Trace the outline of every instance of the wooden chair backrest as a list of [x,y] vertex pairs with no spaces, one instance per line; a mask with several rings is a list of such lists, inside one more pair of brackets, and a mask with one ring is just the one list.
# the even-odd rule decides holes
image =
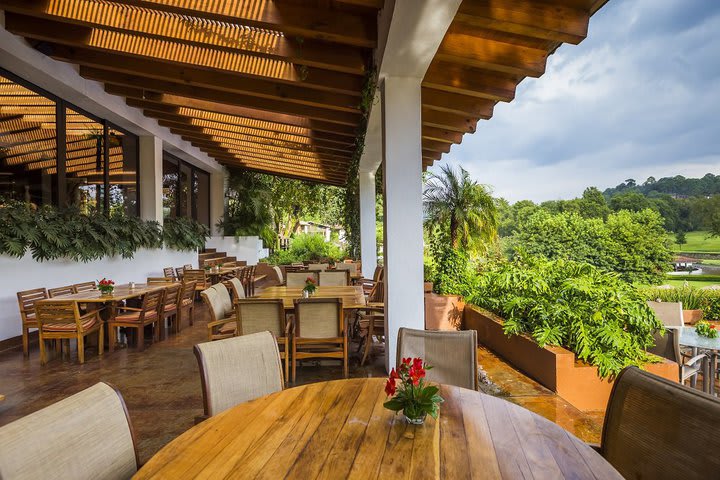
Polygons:
[[236,304],[240,321],[241,330],[238,334],[243,335],[256,333],[264,331],[269,331],[276,337],[285,337],[285,313],[283,299],[240,299]]
[[177,267],[175,268],[176,276],[177,278],[182,279],[183,279],[184,273],[184,268],[182,267]]
[[379,281],[373,285],[372,289],[368,297],[367,301],[374,303],[382,303],[385,301],[384,296],[384,281]]
[[0,428],[0,477],[5,478],[56,478],[119,479],[132,477],[139,467],[138,453],[131,423],[122,396],[114,387],[102,382]]
[[279,391],[283,389],[283,379],[282,366],[277,341],[269,331],[229,338],[213,342],[200,343],[194,346],[194,352],[199,365],[204,403],[205,415],[212,416],[239,404]]
[[23,322],[27,322],[27,315],[30,314],[35,315],[35,304],[37,301],[49,298],[48,292],[44,287],[35,289],[18,292],[17,293],[18,302],[21,315]]
[[164,291],[164,298],[163,303],[164,307],[173,306],[177,306],[180,300],[181,290],[182,285],[179,283],[172,283],[167,286]]
[[350,272],[347,270],[340,271],[323,271],[319,272],[319,286],[346,286],[350,285]]
[[432,367],[427,373],[427,380],[452,385],[474,390],[478,389],[477,350],[477,334],[476,330],[456,331],[429,331],[400,328],[398,333],[397,348],[397,365],[400,365],[403,358],[421,358]]
[[59,297],[58,296],[74,294],[75,290],[73,285],[64,286],[48,289],[48,294],[49,298]]
[[189,270],[193,269],[193,266],[190,264],[185,264],[183,267],[184,270]]
[[303,272],[307,271],[307,268],[303,265],[289,265],[284,267],[285,269],[285,273],[299,272]]
[[81,332],[83,331],[77,302],[70,300],[52,300],[35,304],[36,320],[38,323],[38,328],[42,330],[46,324],[61,325],[74,325],[76,331]]
[[174,283],[176,283],[176,281],[174,277],[147,277],[146,281],[148,285],[149,284],[163,284],[170,285]]
[[140,314],[140,318],[142,321],[145,317],[147,315],[154,311],[159,313],[164,301],[165,289],[160,289],[155,291],[149,292],[144,295]]
[[175,269],[174,271],[173,267],[167,267],[163,268],[163,275],[166,277],[171,278],[175,278],[176,276]]
[[92,282],[83,282],[75,284],[74,287],[76,293],[82,292],[91,291],[96,289],[96,283],[91,281]]
[[195,296],[195,292],[196,282],[185,282],[180,285],[182,285],[181,292],[179,298],[179,304],[186,300],[191,300],[189,301],[194,302]]
[[342,298],[304,298],[294,300],[295,308],[295,336],[299,338],[315,338],[319,339],[328,338],[338,338],[343,336],[344,325],[343,304]]
[[204,270],[196,269],[185,269],[183,275],[183,281],[186,282],[191,282],[189,281],[195,282],[199,285],[206,285],[207,283],[206,275]]
[[317,285],[318,281],[318,272],[308,271],[301,271],[299,272],[287,272],[286,277],[286,286],[290,288],[304,288],[307,278],[312,277],[315,281]]
[[615,379],[606,414],[602,434],[601,453],[624,478],[671,479],[697,479],[716,478],[720,469],[720,436],[717,432],[720,428],[720,400],[702,392],[665,379],[634,367],[626,367]]

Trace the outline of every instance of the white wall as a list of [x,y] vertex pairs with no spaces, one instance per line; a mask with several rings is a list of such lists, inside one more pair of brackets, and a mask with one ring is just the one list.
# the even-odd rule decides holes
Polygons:
[[260,259],[267,255],[267,250],[263,248],[262,241],[256,236],[244,236],[240,237],[226,236],[221,237],[215,236],[206,241],[206,248],[214,248],[219,252],[226,252],[228,256],[232,256],[236,257],[238,261],[246,261],[248,265],[256,265]]
[[60,260],[45,262],[36,262],[29,254],[20,259],[0,255],[0,330],[0,341],[21,335],[21,323],[17,301],[16,292],[37,288],[52,288],[77,283],[96,280],[107,277],[119,284],[133,281],[137,283],[144,282],[148,276],[162,276],[162,268],[170,266],[177,267],[187,264],[197,267],[197,252],[183,252],[164,249],[160,250],[141,250],[135,253],[134,259],[124,259],[120,257],[107,258],[87,263],[80,263],[69,260]]

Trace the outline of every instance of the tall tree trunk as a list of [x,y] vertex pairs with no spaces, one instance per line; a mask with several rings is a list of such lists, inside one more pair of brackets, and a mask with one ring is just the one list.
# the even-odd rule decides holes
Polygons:
[[450,221],[450,241],[453,248],[457,248],[457,222],[456,218],[454,214],[451,214]]

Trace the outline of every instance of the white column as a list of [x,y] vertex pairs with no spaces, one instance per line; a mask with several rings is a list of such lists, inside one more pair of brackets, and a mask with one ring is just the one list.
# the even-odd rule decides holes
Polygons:
[[163,159],[163,144],[160,138],[153,136],[140,136],[139,141],[139,150],[140,198],[140,215],[142,219],[152,221],[163,223],[162,195],[163,179],[162,167]]
[[211,191],[210,198],[210,210],[211,232],[216,236],[223,236],[223,232],[217,228],[217,222],[223,218],[225,206],[225,182],[226,180],[225,169],[211,172],[210,181],[210,187]]
[[386,348],[386,362],[388,370],[395,365],[397,334],[400,327],[424,329],[423,258],[421,129],[421,78],[387,76],[383,81],[382,106],[384,166],[384,233]]
[[371,278],[377,264],[376,212],[376,190],[375,185],[376,181],[374,172],[359,172],[360,231],[361,249],[361,258],[363,273],[366,278]]

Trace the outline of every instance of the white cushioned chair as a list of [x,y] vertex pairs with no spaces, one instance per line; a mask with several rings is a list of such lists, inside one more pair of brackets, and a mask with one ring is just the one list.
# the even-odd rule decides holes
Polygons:
[[114,387],[102,382],[0,428],[0,478],[9,480],[64,479],[81,480],[85,479],[124,480],[136,473],[139,466],[137,451],[132,428],[122,396]]
[[350,273],[346,270],[341,271],[323,271],[319,272],[319,286],[346,286],[350,285]]
[[266,331],[212,342],[202,343],[194,346],[194,352],[199,364],[204,403],[205,416],[210,417],[236,405],[282,390],[284,381],[277,341],[271,333]]
[[207,324],[209,340],[218,340],[228,338],[237,335],[239,330],[238,323],[238,318],[228,291],[224,284],[220,283],[201,291],[201,297],[208,307],[211,318]]

